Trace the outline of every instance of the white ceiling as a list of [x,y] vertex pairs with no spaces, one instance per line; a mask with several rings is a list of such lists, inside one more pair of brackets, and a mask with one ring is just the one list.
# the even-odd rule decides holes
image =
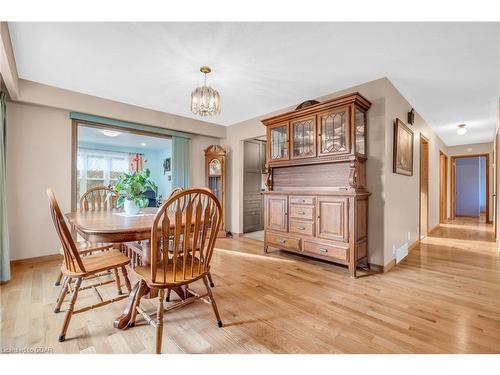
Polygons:
[[78,142],[94,144],[104,146],[111,146],[114,148],[118,147],[148,150],[166,150],[170,149],[171,140],[166,138],[145,136],[127,132],[120,131],[118,136],[112,137],[107,136],[102,133],[102,129],[93,127],[83,126],[78,126]]
[[[209,65],[213,70],[208,82],[222,95],[222,114],[204,119],[218,124],[229,125],[381,77],[387,76],[448,145],[488,142],[493,139],[498,104],[500,68],[499,59],[500,29],[498,23],[102,23],[9,23],[18,72],[21,78],[80,92],[197,119],[189,110],[190,91],[203,81],[198,69],[202,65]],[[466,123],[469,131],[466,136],[456,136],[456,125]]]

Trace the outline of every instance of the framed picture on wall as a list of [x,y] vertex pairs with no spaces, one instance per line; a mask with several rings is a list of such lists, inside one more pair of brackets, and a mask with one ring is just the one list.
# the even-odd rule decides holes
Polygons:
[[165,158],[163,163],[164,175],[168,172],[172,171],[171,170],[171,158]]
[[397,117],[394,124],[394,135],[393,158],[393,172],[399,174],[409,176],[413,176],[413,131],[407,126]]

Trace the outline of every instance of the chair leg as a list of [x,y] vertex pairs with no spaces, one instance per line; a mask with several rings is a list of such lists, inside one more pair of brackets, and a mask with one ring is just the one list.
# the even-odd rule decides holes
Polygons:
[[78,278],[76,281],[73,293],[70,302],[68,309],[66,313],[63,325],[60,336],[59,337],[59,342],[61,342],[65,341],[65,336],[72,316],[74,309],[75,304],[77,299],[78,293],[80,287],[82,282],[82,278]]
[[208,278],[209,282],[210,282],[210,286],[211,288],[215,287],[214,283],[213,282],[212,277],[210,273],[210,272],[207,274]]
[[117,291],[118,295],[122,295],[121,286],[121,284],[119,274],[117,269],[116,268],[114,269],[113,270],[116,283]]
[[205,285],[215,314],[219,328],[223,326],[218,310],[218,309],[215,302],[211,289],[209,285],[208,277],[206,276],[202,278]]
[[126,290],[127,288],[128,294],[130,294],[132,288],[131,287],[130,280],[129,280],[127,271],[126,266],[123,266],[121,267],[123,276],[125,280]]
[[171,289],[167,289],[166,299],[165,300],[166,302],[170,302]]
[[158,303],[157,315],[156,330],[156,352],[157,354],[161,354],[162,341],[163,327],[163,322],[164,308],[163,303],[165,296],[165,292],[164,288],[159,290]]
[[63,276],[62,272],[60,271],[57,279],[55,283],[55,286],[57,286],[61,285],[61,280]]
[[65,276],[63,282],[63,284],[56,302],[57,302],[56,306],[54,310],[54,313],[59,313],[60,311],[61,306],[64,301],[65,298],[68,291],[68,285],[71,279],[69,277]]

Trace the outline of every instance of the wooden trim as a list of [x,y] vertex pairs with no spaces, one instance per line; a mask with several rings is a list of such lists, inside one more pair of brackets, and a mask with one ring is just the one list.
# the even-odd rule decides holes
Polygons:
[[414,250],[415,249],[419,246],[421,241],[420,240],[416,240],[418,241],[415,241],[408,246],[408,250],[409,252]]
[[[440,150],[439,169],[439,173],[440,177],[439,182],[439,223],[445,223],[447,218],[448,199],[448,163],[449,157],[445,153]],[[441,168],[442,157],[444,161],[444,172]]]
[[430,229],[428,229],[428,235],[432,233],[440,227],[440,224],[439,223]]
[[490,215],[490,157],[489,153],[479,153],[475,154],[454,155],[450,157],[451,177],[451,184],[450,199],[451,211],[450,218],[455,220],[456,216],[456,206],[455,195],[456,191],[455,180],[455,160],[462,158],[481,157],[485,157],[486,161],[486,183],[485,181],[486,189],[486,222],[491,224]]
[[395,258],[394,258],[385,265],[384,266],[376,264],[370,263],[369,264],[369,269],[375,272],[381,273],[385,273],[389,271],[396,265],[395,260]]
[[425,234],[426,237],[430,232],[429,229],[429,178],[430,180],[429,171],[429,153],[430,143],[427,137],[420,133],[419,147],[419,194],[418,198],[419,202],[419,227],[418,240],[422,240],[422,214],[421,210],[422,206],[421,197],[422,197],[421,193],[422,187],[422,144],[427,142],[427,166],[426,164],[427,172],[426,188],[427,194],[427,210],[426,208],[427,217],[426,219],[427,231]]
[[29,264],[34,264],[41,263],[58,260],[58,261],[62,260],[63,256],[62,255],[58,253],[59,254],[54,254],[43,256],[29,258],[14,260],[10,262],[11,267],[13,266]]

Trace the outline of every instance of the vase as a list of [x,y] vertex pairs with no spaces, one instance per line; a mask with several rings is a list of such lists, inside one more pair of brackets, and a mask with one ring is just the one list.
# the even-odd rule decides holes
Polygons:
[[124,210],[127,215],[135,215],[139,213],[140,209],[141,208],[137,206],[133,200],[127,199],[126,199],[124,203]]

